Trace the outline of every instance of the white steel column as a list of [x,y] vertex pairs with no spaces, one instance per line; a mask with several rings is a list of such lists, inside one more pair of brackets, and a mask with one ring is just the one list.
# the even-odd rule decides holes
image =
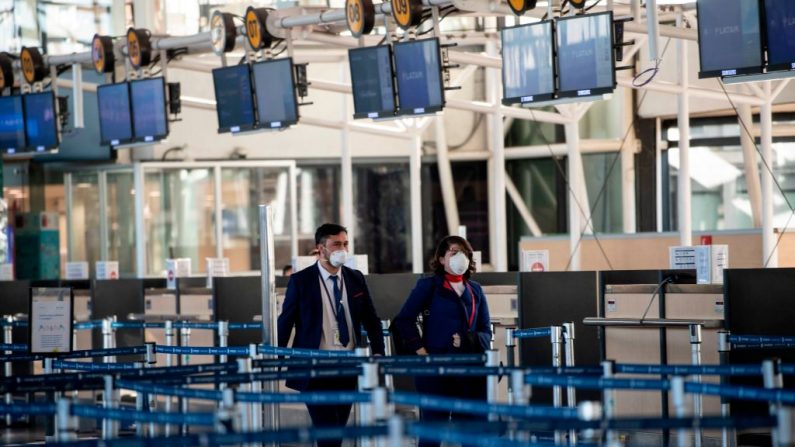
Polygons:
[[144,195],[145,197],[144,186],[145,182],[143,165],[139,162],[133,164],[134,185],[135,235],[136,271],[136,277],[141,278],[145,278],[147,271],[146,246],[146,237],[144,223]]
[[411,239],[412,261],[412,269],[413,273],[422,273],[424,270],[424,265],[422,241],[422,214],[421,191],[421,167],[422,137],[417,129],[414,129],[414,134],[412,138],[412,144],[411,153],[409,161],[410,187],[411,221]]
[[770,80],[763,84],[766,99],[760,110],[760,132],[762,156],[769,169],[764,169],[761,176],[762,216],[762,222],[763,266],[773,268],[778,267],[778,258],[776,244],[776,237],[774,228],[773,175],[771,171],[774,167],[772,140],[772,97]]
[[[354,208],[353,192],[352,157],[350,139],[350,130],[347,124],[349,120],[348,103],[348,95],[340,95],[341,101],[341,119],[344,124],[341,130],[341,213],[342,225],[348,229],[349,249],[350,253],[355,253],[355,232],[356,234],[353,206]],[[340,82],[346,83],[346,74],[348,68],[346,64],[340,64]]]
[[[99,225],[100,247],[99,260],[104,261],[109,260],[109,234],[108,215],[107,211],[108,207],[107,192],[107,171],[101,170],[97,173],[98,177]],[[92,266],[88,266],[90,271]]]
[[[507,223],[506,200],[505,163],[504,132],[503,116],[500,111],[501,105],[501,91],[500,87],[501,71],[496,68],[486,68],[486,77],[487,99],[492,105],[493,109],[489,118],[491,122],[489,136],[491,156],[488,175],[492,186],[490,190],[490,202],[494,202],[493,211],[490,215],[490,234],[493,238],[491,256],[490,261],[495,271],[502,272],[507,271]],[[486,45],[487,54],[491,56],[499,56],[496,41],[490,39]]]
[[622,127],[625,132],[630,132],[630,137],[626,139],[624,146],[621,151],[622,190],[622,226],[624,233],[636,233],[636,215],[635,172],[634,156],[637,151],[638,139],[634,137],[634,132],[630,129],[633,124],[634,104],[632,90],[624,88],[622,92],[624,96],[623,108],[624,124]]
[[584,212],[589,206],[587,194],[583,195],[584,187],[584,174],[579,143],[579,124],[577,120],[564,125],[566,142],[568,150],[567,157],[567,174],[569,182],[568,201],[568,209],[570,245],[570,255],[571,259],[570,266],[570,271],[579,271],[581,267],[581,245],[579,241],[587,218]]
[[65,200],[66,216],[66,227],[67,249],[67,262],[73,261],[74,253],[74,237],[73,232],[74,228],[73,221],[74,216],[72,212],[73,208],[73,180],[72,173],[65,173],[64,176]]
[[447,223],[448,234],[457,234],[460,223],[457,206],[457,202],[447,143],[446,132],[443,115],[439,115],[434,118],[435,124],[437,163],[441,190]]
[[291,259],[298,256],[298,227],[297,194],[297,169],[294,162],[293,162],[288,169],[289,180],[288,184],[289,188],[290,206],[289,210],[290,214],[291,229],[290,233],[291,241]]
[[223,221],[222,180],[222,168],[217,165],[213,167],[214,187],[214,210],[215,226],[214,230],[215,234],[215,258],[223,258]]
[[[678,95],[679,158],[679,168],[677,190],[678,229],[680,234],[680,246],[692,246],[692,228],[691,203],[692,199],[689,156],[690,144],[689,98],[687,89],[689,82],[688,78],[687,47],[687,41],[679,39],[677,44],[679,67],[679,78],[681,91]],[[681,10],[677,16],[677,26],[683,27],[683,18]]]
[[762,222],[761,216],[762,202],[761,183],[760,182],[758,161],[755,143],[752,135],[748,134],[753,131],[753,117],[750,105],[743,104],[738,106],[741,144],[743,155],[746,182],[751,210],[753,225],[756,229],[762,226]]

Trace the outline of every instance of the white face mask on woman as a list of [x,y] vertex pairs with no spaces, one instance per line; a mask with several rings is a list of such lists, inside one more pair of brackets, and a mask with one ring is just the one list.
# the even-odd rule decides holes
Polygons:
[[448,262],[448,266],[451,272],[456,275],[463,275],[469,268],[470,262],[468,257],[463,252],[459,252],[453,256],[449,258]]

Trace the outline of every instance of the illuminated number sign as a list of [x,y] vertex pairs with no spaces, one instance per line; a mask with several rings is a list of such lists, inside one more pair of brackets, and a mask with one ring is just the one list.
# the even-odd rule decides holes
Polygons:
[[372,31],[375,21],[375,12],[372,0],[346,0],[346,18],[348,29],[354,37],[360,37],[361,35],[368,34]]
[[407,29],[419,25],[421,20],[423,7],[422,6],[421,0],[391,0],[392,15],[397,25],[404,29]]

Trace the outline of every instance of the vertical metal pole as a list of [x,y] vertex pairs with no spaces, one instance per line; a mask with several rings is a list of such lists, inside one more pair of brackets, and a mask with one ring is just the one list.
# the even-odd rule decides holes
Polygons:
[[[607,422],[615,417],[615,391],[612,389],[603,389],[603,400],[602,404],[604,417]],[[615,363],[610,360],[601,362],[604,378],[608,379],[614,377],[614,369]],[[605,434],[606,438],[606,444],[611,447],[618,444],[618,439],[617,434],[614,430],[608,429]]]
[[584,189],[584,173],[580,148],[579,125],[576,120],[564,125],[567,149],[567,158],[569,186],[568,197],[568,205],[570,252],[570,270],[578,272],[581,268],[581,244],[579,244],[580,236],[587,218],[583,213],[587,213],[588,202],[587,197],[582,197],[581,193]]
[[[729,342],[729,331],[718,331],[718,345],[719,363],[722,365],[726,365],[730,364],[730,356],[731,346]],[[736,447],[736,433],[733,429],[723,428],[721,435],[721,447]],[[730,406],[729,401],[726,397],[721,397],[721,414],[724,418],[728,418],[730,415]],[[721,384],[724,385],[728,383],[726,376],[721,376],[720,379]]]
[[[768,389],[779,389],[783,388],[783,377],[780,370],[780,360],[776,359],[777,360],[765,360],[762,364],[762,368],[764,387]],[[769,407],[770,415],[776,417],[779,411],[782,406],[780,402],[770,402]],[[776,446],[780,445],[777,430],[772,430],[772,444]]]
[[795,445],[795,410],[790,407],[782,407],[778,414],[778,424],[777,428],[778,434],[778,446],[782,447]]
[[759,172],[759,164],[753,135],[745,132],[746,128],[750,130],[753,128],[753,117],[751,105],[746,104],[738,104],[738,118],[740,126],[740,137],[744,163],[745,177],[751,209],[752,220],[754,229],[762,226],[761,212],[762,206],[762,196]]
[[505,334],[506,338],[505,344],[506,348],[507,360],[507,367],[514,367],[516,363],[515,360],[515,355],[516,339],[514,335],[516,328],[506,328]]
[[[562,326],[551,326],[551,344],[552,366],[559,369],[562,365]],[[557,385],[553,387],[553,406],[557,408],[563,407],[562,406],[563,395],[561,386]],[[563,432],[556,430],[554,436],[555,444],[559,445],[564,443],[564,439]]]
[[[637,139],[633,135],[629,142],[621,149],[621,159],[622,185],[621,189],[622,199],[622,226],[624,233],[636,233],[636,220],[637,216],[635,187],[636,177],[634,156],[637,150],[639,143]],[[634,96],[631,89],[623,89],[622,93],[624,97],[623,124],[623,129],[629,129],[633,125],[634,117]]]
[[[577,406],[578,418],[583,421],[598,421],[602,419],[603,415],[602,406],[599,402],[586,401],[581,403]],[[598,430],[590,429],[583,429],[582,434],[583,442],[595,444],[599,444]],[[608,444],[607,444],[608,447],[613,447]]]
[[[498,375],[494,374],[487,375],[487,403],[497,403],[498,399]],[[498,350],[491,349],[486,351],[486,367],[498,367],[500,359]],[[488,419],[491,421],[498,421],[498,415],[494,414],[489,414]]]
[[[103,345],[103,349],[109,349],[113,347],[113,327],[112,329],[113,318],[107,317],[102,319],[102,327]],[[103,363],[115,363],[116,361],[115,356],[103,356]]]
[[[349,118],[348,105],[349,95],[340,95],[341,105],[341,119],[344,124],[341,130],[341,192],[341,220],[343,225],[348,229],[349,249],[350,253],[355,253],[355,234],[356,230],[354,216],[353,182],[351,141],[350,130],[348,124]],[[346,64],[340,64],[340,80],[343,84],[347,81],[348,68]]]
[[[5,315],[3,318],[6,324],[3,329],[4,331],[4,343],[9,344],[13,344],[13,325],[15,318],[11,315]],[[12,368],[12,362],[6,361],[4,364],[4,377],[9,378],[13,375]],[[13,395],[10,393],[5,393],[5,403],[9,405],[13,403]],[[5,416],[6,426],[10,426],[12,422],[12,414],[6,414]],[[12,354],[12,350],[4,352],[8,355]]]
[[[493,109],[489,117],[491,124],[490,128],[491,152],[489,177],[491,178],[492,188],[490,200],[494,202],[493,210],[494,215],[489,224],[496,226],[493,230],[494,242],[490,261],[495,271],[502,272],[507,271],[507,228],[505,224],[507,220],[506,207],[505,155],[504,138],[504,127],[503,116],[501,112],[501,69],[488,67],[486,73],[487,100]],[[499,56],[496,39],[489,39],[486,43],[486,53],[491,56]]]
[[405,445],[403,439],[404,425],[403,420],[400,416],[396,415],[391,417],[388,423],[388,447],[404,447]]
[[[254,412],[254,402],[248,405],[244,404],[241,405],[241,431],[246,432],[251,431],[251,418]],[[238,374],[245,374],[250,373],[250,358],[237,358],[238,368]],[[241,384],[240,389],[244,391],[251,391],[252,384]]]
[[[362,372],[359,376],[358,381],[358,387],[360,392],[372,392],[378,385],[378,364],[374,362],[371,362],[362,364]],[[357,416],[359,426],[365,426],[372,425],[375,420],[372,403],[357,403]],[[372,439],[361,439],[359,445],[362,447],[373,447]],[[357,357],[359,353],[357,348]],[[364,354],[367,355],[365,350]]]
[[[684,378],[680,376],[675,376],[670,379],[672,399],[676,417],[679,418],[683,418],[687,416],[685,397]],[[687,429],[682,428],[677,430],[677,443],[678,447],[686,447],[691,444]]]
[[[575,330],[574,322],[563,323],[563,337],[565,353],[565,362],[566,366],[571,367],[575,366],[575,354],[574,350]],[[567,406],[571,408],[577,408],[576,395],[576,389],[570,385],[566,390],[567,394]],[[569,430],[569,443],[573,445],[577,444],[577,430]]]
[[[393,354],[392,349],[391,336],[387,329],[390,327],[391,321],[387,319],[388,320],[381,320],[382,331],[384,335],[385,351],[385,356],[392,356]],[[384,384],[387,390],[394,391],[394,377],[390,374],[385,374]]]
[[435,125],[436,147],[440,186],[442,195],[448,234],[455,234],[459,226],[459,216],[458,211],[452,171],[449,157],[444,119],[443,115],[434,116]]
[[[529,404],[531,395],[531,387],[525,383],[525,371],[515,369],[511,371],[509,387],[510,390],[509,401],[512,405],[517,405],[521,406]],[[526,432],[518,432],[513,428],[509,434],[509,439],[514,440],[529,441],[529,438]]]
[[[229,321],[218,321],[218,335],[219,347],[224,348],[228,347],[229,327]],[[228,355],[220,355],[219,358],[220,363],[224,363],[228,362]]]
[[73,205],[73,192],[72,173],[65,173],[64,176],[65,203],[66,217],[66,231],[67,253],[67,262],[73,261],[74,251],[73,214],[72,215]]
[[66,442],[74,440],[73,432],[75,431],[74,420],[70,414],[70,408],[71,404],[68,399],[59,399],[57,402],[56,426],[55,437],[56,442]]
[[215,258],[224,258],[223,235],[223,216],[222,183],[222,169],[220,165],[213,166],[213,174],[214,195],[213,199],[214,205],[214,222],[215,226],[214,230],[215,240]]
[[411,139],[412,148],[409,159],[410,183],[411,220],[412,256],[412,269],[413,273],[422,273],[424,269],[423,251],[422,214],[421,189],[421,168],[422,138],[416,129]]
[[[696,366],[701,365],[702,361],[701,351],[702,337],[702,326],[698,324],[689,325],[689,336],[691,348],[691,363]],[[693,393],[693,402],[694,416],[700,419],[703,415],[703,400],[701,395],[697,393]],[[696,447],[701,447],[703,441],[702,437],[703,433],[699,427],[694,430],[695,442]],[[696,383],[700,383],[702,379],[701,375],[696,375],[692,377]]]
[[140,162],[136,162],[133,166],[135,201],[135,242],[136,264],[136,277],[143,278],[146,276],[147,272],[146,234],[144,221],[145,191],[145,184],[144,167]]
[[[168,319],[165,323],[165,342],[166,346],[174,346],[174,333],[173,322]],[[164,396],[165,400],[165,411],[169,413],[172,412],[173,396]],[[173,366],[173,355],[169,352],[166,356],[166,366],[169,367]],[[172,428],[172,424],[165,424],[165,436],[170,436]]]
[[[677,119],[679,131],[679,169],[677,186],[678,218],[678,228],[680,235],[680,246],[692,246],[692,207],[691,203],[692,199],[690,172],[690,115],[688,88],[689,83],[688,74],[688,59],[687,42],[681,39],[677,39],[679,70],[679,82],[681,90],[678,96],[678,115]],[[677,27],[684,27],[683,14],[680,9],[677,13]]]
[[289,176],[289,180],[288,184],[290,189],[290,215],[291,229],[290,233],[291,243],[291,259],[296,257],[299,255],[298,250],[298,234],[299,230],[298,225],[297,198],[297,189],[296,185],[297,177],[297,171],[294,160],[288,168]]
[[[190,335],[191,331],[190,328],[184,327],[180,327],[179,346],[186,347],[190,345]],[[178,397],[178,403],[180,410],[183,414],[187,414],[190,409],[188,397]],[[185,354],[178,357],[178,365],[188,365],[190,361],[190,354]],[[180,431],[181,435],[186,436],[189,434],[190,427],[186,424],[181,424]]]
[[[251,403],[251,431],[260,431],[263,427],[263,403]],[[258,372],[258,369],[253,366],[258,354],[254,343],[249,346],[249,355],[247,365],[247,372],[253,373]],[[252,380],[250,386],[251,393],[260,393],[263,387],[262,382],[258,381]]]
[[[776,238],[774,226],[773,175],[768,169],[764,169],[761,175],[762,211],[762,240],[763,244],[762,261],[764,267],[774,268],[778,267],[778,258],[776,244]],[[771,86],[769,80],[763,83],[764,92],[767,96],[760,110],[760,137],[762,156],[768,167],[772,170],[774,166],[774,161],[772,143],[773,136]]]
[[[98,171],[98,178],[99,221],[100,251],[99,256],[101,261],[105,261],[109,260],[109,234],[108,215],[107,210],[108,206],[107,179],[107,175],[106,171]],[[93,267],[95,266],[89,266],[89,272]]]
[[[275,345],[277,341],[276,324],[275,267],[275,255],[273,225],[273,210],[271,205],[259,205],[260,247],[261,273],[263,335],[262,341],[263,345]],[[266,407],[265,413],[266,429],[276,430],[279,424],[278,413]],[[276,382],[268,380],[265,384],[264,392],[276,392]]]

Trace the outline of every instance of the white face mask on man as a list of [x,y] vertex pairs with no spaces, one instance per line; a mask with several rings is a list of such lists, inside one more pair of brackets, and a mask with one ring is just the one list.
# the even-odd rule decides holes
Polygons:
[[328,259],[330,264],[334,267],[338,268],[345,264],[348,254],[345,250],[337,250],[332,252],[331,252]]
[[470,262],[468,257],[463,252],[459,252],[453,256],[449,258],[448,262],[448,266],[451,272],[456,275],[463,275],[469,268]]

